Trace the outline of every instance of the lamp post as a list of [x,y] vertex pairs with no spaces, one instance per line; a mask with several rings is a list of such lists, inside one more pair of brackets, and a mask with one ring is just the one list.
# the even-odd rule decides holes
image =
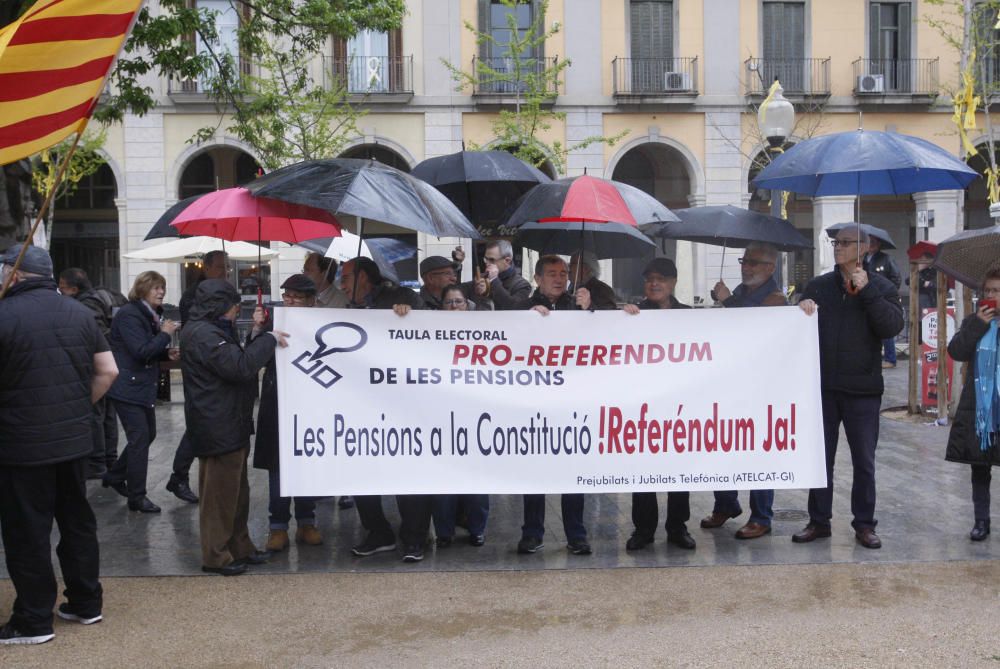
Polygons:
[[[776,87],[766,104],[761,104],[757,115],[759,128],[769,145],[768,151],[772,154],[772,158],[781,153],[783,145],[794,127],[795,113],[793,105],[783,95],[783,89],[776,79]],[[783,195],[782,191],[771,190],[771,215],[781,219]],[[783,291],[787,293],[787,255],[783,253],[781,265],[776,269],[779,273],[778,282],[782,287]]]

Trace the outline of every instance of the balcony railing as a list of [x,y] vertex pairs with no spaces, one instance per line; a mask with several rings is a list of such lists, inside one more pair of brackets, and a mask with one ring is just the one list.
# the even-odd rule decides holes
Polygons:
[[[174,77],[168,81],[168,95],[203,96],[210,94],[209,82],[216,76],[217,68],[216,63],[211,63],[204,74],[195,78],[186,78]],[[249,60],[241,59],[239,63],[239,71],[241,76],[260,76],[260,65]]]
[[360,95],[380,95],[413,94],[413,56],[354,56],[339,58],[329,56],[324,58],[324,73],[326,86],[331,89],[335,83],[339,82],[346,85],[348,93]]
[[938,92],[938,59],[857,59],[853,64],[855,86],[854,91],[856,96],[900,95],[923,96],[935,96]]
[[[473,87],[473,95],[512,96],[529,90],[532,79],[538,80],[542,78],[545,72],[558,64],[558,57],[541,58],[525,57],[518,59],[507,57],[497,57],[483,58],[473,57],[472,68],[476,81]],[[549,78],[544,81],[545,93],[553,97],[558,95],[558,82]],[[496,74],[485,75],[480,73],[480,63]]]
[[830,96],[830,58],[775,59],[763,58],[750,58],[745,61],[747,73],[747,86],[746,91],[748,95],[765,95],[775,79],[779,80],[786,96]]
[[697,57],[691,58],[628,58],[616,57],[613,61],[613,88],[615,96],[651,96],[698,95],[698,68]]

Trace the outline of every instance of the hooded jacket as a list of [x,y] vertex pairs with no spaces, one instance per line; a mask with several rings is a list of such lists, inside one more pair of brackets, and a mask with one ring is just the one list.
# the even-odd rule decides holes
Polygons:
[[821,385],[822,391],[835,391],[853,395],[882,395],[884,388],[882,373],[882,341],[899,333],[903,327],[903,312],[895,286],[882,276],[868,272],[868,284],[856,295],[847,294],[841,271],[836,268],[830,272],[814,278],[809,282],[803,294],[803,299],[813,299],[819,307],[818,314]]
[[34,277],[14,284],[0,303],[0,466],[25,466],[54,464],[88,456],[92,450],[91,423],[92,418],[91,387],[94,372],[93,355],[108,350],[107,342],[99,330],[92,312],[77,302],[57,294],[55,280]]
[[185,414],[187,433],[196,456],[203,457],[223,455],[248,447],[252,424],[252,413],[259,372],[274,354],[276,339],[271,335],[257,337],[244,348],[239,343],[232,329],[222,317],[232,306],[240,303],[240,296],[232,285],[221,279],[210,279],[199,284],[189,316],[189,322],[184,325],[181,335],[181,362],[185,399]]

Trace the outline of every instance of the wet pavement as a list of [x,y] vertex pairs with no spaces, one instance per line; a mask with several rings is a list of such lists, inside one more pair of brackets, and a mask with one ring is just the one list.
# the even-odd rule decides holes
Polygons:
[[[732,534],[746,521],[749,507],[745,492],[740,495],[745,514],[716,530],[702,530],[697,522],[712,510],[712,493],[692,493],[689,529],[698,546],[693,552],[666,544],[661,525],[654,545],[638,552],[625,552],[624,545],[632,530],[630,495],[587,495],[585,518],[594,552],[589,556],[572,556],[566,551],[557,494],[547,497],[545,549],[534,555],[518,555],[514,548],[520,536],[521,504],[520,496],[492,496],[485,547],[469,547],[460,529],[454,545],[445,549],[427,548],[424,562],[404,565],[394,552],[358,559],[350,555],[350,546],[363,537],[355,510],[338,510],[334,499],[321,501],[317,507],[318,526],[325,538],[324,546],[292,546],[253,571],[260,573],[532,570],[582,568],[915,562],[992,560],[1000,558],[998,539],[973,544],[967,537],[972,525],[969,468],[943,461],[948,428],[883,418],[877,458],[878,502],[876,512],[884,548],[870,551],[857,545],[849,522],[850,456],[842,436],[835,482],[833,538],[804,545],[793,544],[789,538],[806,524],[806,491],[776,491],[773,534],[751,541],[737,541]],[[90,500],[98,519],[102,558],[102,576],[200,575],[197,506],[183,503],[165,490],[175,447],[183,431],[183,407],[175,384],[174,401],[157,408],[158,436],[151,449],[148,489],[152,500],[163,508],[162,514],[150,515],[128,512],[125,500],[96,481],[88,482]],[[251,470],[251,537],[262,548],[268,532],[266,471]],[[900,367],[886,372],[888,390],[882,408],[904,405],[906,393],[906,368],[901,360]],[[383,503],[391,523],[399,524],[394,502],[386,496]],[[661,523],[666,497],[661,494]],[[198,480],[196,464],[191,481]]]

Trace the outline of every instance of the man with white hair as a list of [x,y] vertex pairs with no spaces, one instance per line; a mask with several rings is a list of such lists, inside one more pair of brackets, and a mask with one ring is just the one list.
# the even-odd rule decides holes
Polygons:
[[[772,245],[759,242],[753,242],[746,247],[743,257],[739,259],[741,270],[742,283],[732,291],[720,280],[713,289],[714,296],[727,308],[771,306],[783,306],[787,303],[774,278],[779,251]],[[735,533],[736,539],[754,539],[770,533],[773,515],[774,490],[752,490],[749,494],[751,513],[748,522]],[[708,529],[721,527],[728,519],[737,517],[742,514],[737,490],[715,491],[715,504],[712,513],[701,520],[700,527]]]
[[[520,308],[520,303],[529,298],[532,292],[531,284],[521,276],[514,263],[512,246],[508,240],[496,240],[488,243],[484,254],[485,270],[483,278],[475,282],[476,302],[484,306],[487,299],[491,300],[495,309],[499,310]],[[453,254],[453,257],[460,261],[464,255]]]
[[593,310],[606,310],[617,309],[617,299],[613,289],[607,284],[600,280],[601,269],[597,256],[591,251],[583,251],[572,256],[569,264],[570,278],[574,283],[574,290],[578,287],[586,288],[590,292]]

